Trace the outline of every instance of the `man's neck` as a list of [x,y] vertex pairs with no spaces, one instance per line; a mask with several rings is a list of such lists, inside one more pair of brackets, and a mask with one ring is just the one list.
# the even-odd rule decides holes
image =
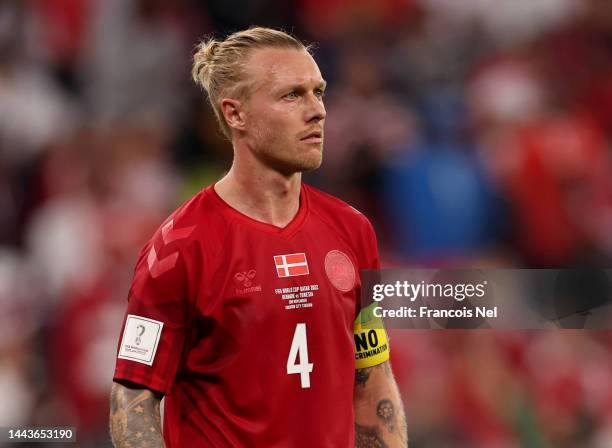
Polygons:
[[230,206],[243,214],[261,222],[267,223],[283,229],[291,222],[298,212],[300,204],[301,173],[295,173],[289,176],[285,176],[256,162],[252,163],[245,163],[241,160],[235,159],[231,169],[225,177],[215,184],[214,188],[218,195]]

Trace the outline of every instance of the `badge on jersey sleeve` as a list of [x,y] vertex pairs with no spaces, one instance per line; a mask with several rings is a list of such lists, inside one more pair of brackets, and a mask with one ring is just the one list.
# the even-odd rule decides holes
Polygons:
[[381,364],[389,359],[389,344],[387,335],[381,318],[374,316],[373,309],[376,304],[374,303],[369,306],[362,309],[359,314],[354,324],[355,357],[357,369],[372,367]]
[[152,366],[155,356],[163,326],[163,322],[135,315],[128,314],[118,356],[118,358],[123,359],[130,360]]

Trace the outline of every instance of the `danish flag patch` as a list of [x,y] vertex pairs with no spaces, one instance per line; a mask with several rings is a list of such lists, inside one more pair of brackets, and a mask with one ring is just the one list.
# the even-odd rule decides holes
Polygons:
[[308,275],[309,271],[308,265],[305,253],[293,253],[295,254],[278,255],[274,256],[274,260],[276,268],[277,274],[279,278],[295,276]]

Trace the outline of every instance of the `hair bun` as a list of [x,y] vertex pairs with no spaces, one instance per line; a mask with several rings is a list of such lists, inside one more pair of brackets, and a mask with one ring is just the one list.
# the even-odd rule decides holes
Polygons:
[[217,41],[211,38],[211,39],[201,41],[197,46],[194,56],[194,62],[192,70],[192,78],[197,84],[199,80],[204,80],[206,85],[201,86],[206,88],[210,77],[210,68],[216,53],[220,45]]

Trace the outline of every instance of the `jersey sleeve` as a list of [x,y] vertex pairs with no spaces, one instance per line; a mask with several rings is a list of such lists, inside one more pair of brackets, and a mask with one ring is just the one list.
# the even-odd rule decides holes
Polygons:
[[[370,367],[380,364],[388,360],[390,353],[388,337],[383,322],[382,318],[374,316],[373,310],[376,305],[375,303],[367,304],[361,308],[361,300],[359,300],[360,308],[354,324],[355,356],[355,368],[360,369]],[[373,228],[369,221],[366,220],[366,225],[362,235],[362,244],[363,250],[362,257],[363,263],[359,269],[367,269],[376,270],[380,269],[380,261],[376,236]]]
[[114,380],[120,382],[124,380],[164,394],[169,392],[173,384],[179,367],[188,329],[188,283],[186,271],[186,263],[181,246],[159,231],[143,248],[137,263],[132,284],[128,296],[128,304],[120,335]]
[[370,222],[366,220],[366,227],[364,231],[363,237],[364,255],[364,266],[360,269],[373,269],[377,270],[380,269],[380,258],[378,248],[378,244],[375,232]]
[[[363,270],[379,270],[381,266],[380,261],[377,238],[373,227],[367,218],[360,214],[362,221],[359,227],[358,239],[356,245],[358,249],[357,251],[359,276],[361,276]],[[362,303],[361,296],[361,282],[357,292],[357,297],[355,313],[355,317],[357,317],[361,310],[362,306],[368,306],[370,301]]]

